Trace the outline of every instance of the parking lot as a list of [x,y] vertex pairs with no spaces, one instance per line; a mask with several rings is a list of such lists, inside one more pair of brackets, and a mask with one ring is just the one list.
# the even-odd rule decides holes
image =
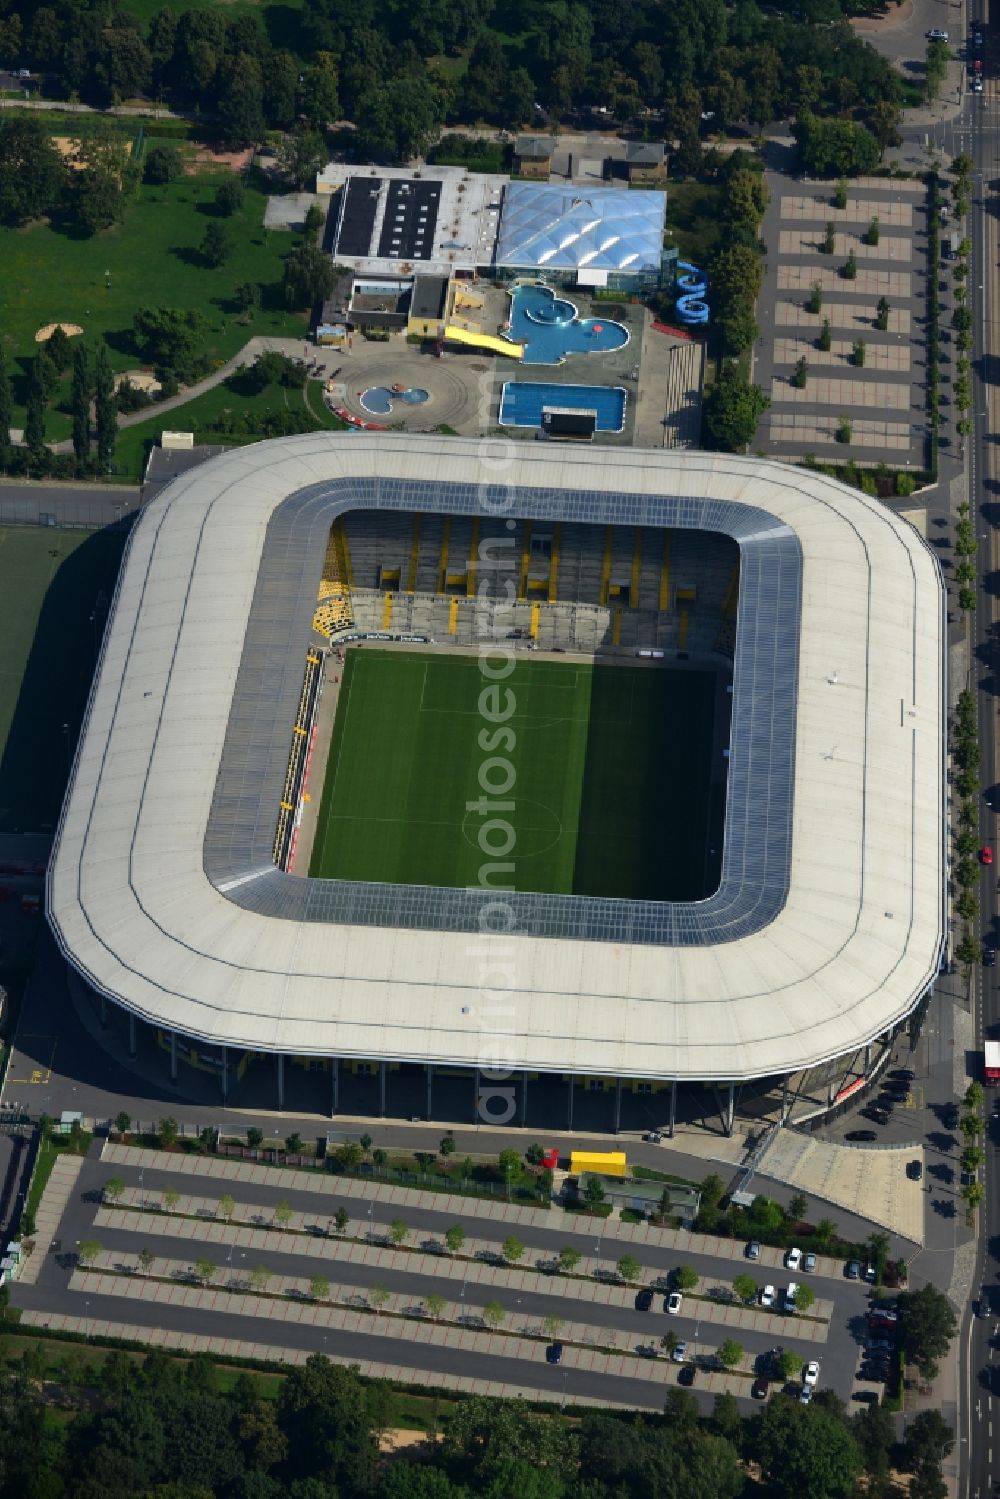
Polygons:
[[[250,1163],[149,1151],[96,1143],[87,1159],[60,1157],[39,1216],[38,1246],[13,1294],[27,1321],[117,1336],[175,1338],[219,1353],[253,1345],[256,1357],[294,1359],[318,1349],[390,1377],[546,1397],[660,1408],[664,1387],[680,1380],[706,1401],[723,1391],[751,1401],[754,1383],[773,1367],[775,1349],[789,1350],[802,1365],[817,1362],[819,1383],[848,1398],[867,1387],[856,1380],[869,1287],[846,1277],[841,1263],[821,1256],[811,1270],[785,1268],[780,1251],[763,1246],[758,1259],[747,1260],[745,1244],[667,1229],[406,1189],[364,1179],[309,1175]],[[665,1309],[681,1264],[696,1274],[674,1314]],[[807,1285],[813,1301],[792,1314],[781,1308],[790,1282]],[[733,1280],[745,1273],[757,1288],[749,1304],[734,1293]],[[627,1283],[617,1269],[624,1255],[638,1262]],[[444,1237],[457,1224],[461,1241]],[[122,1183],[105,1197],[108,1179]]]
[[[845,208],[835,207],[836,183],[804,181],[772,170],[766,176],[771,197],[762,233],[769,252],[757,319],[766,332],[756,348],[755,379],[772,401],[759,426],[754,448],[770,455],[797,459],[811,453],[821,462],[854,461],[917,469],[923,466],[926,432],[923,337],[926,308],[926,188],[912,179],[862,178],[849,184]],[[800,361],[805,361],[805,386],[793,383]],[[819,348],[824,323],[829,323],[830,348]],[[884,329],[877,328],[879,301],[885,298]],[[878,222],[877,244],[868,243],[872,221]],[[856,271],[851,279],[843,273],[850,263]],[[828,232],[832,242],[831,253],[824,253]]]

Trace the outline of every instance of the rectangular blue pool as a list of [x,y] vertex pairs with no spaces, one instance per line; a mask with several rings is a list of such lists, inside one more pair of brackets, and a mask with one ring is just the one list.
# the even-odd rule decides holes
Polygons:
[[541,428],[543,407],[557,407],[597,411],[596,431],[619,432],[623,431],[627,397],[625,388],[540,382],[521,382],[507,381],[502,388],[498,423],[508,426]]

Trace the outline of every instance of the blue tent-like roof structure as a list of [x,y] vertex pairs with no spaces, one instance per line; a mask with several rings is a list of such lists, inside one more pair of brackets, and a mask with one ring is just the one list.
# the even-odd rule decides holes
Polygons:
[[497,244],[496,266],[514,269],[562,270],[588,269],[639,274],[659,270],[661,262],[667,195],[661,192],[634,192],[615,187],[585,187],[568,184],[514,182],[506,190]]

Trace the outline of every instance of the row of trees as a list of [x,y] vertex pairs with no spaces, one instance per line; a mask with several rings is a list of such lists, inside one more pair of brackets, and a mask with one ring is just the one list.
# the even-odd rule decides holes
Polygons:
[[[0,1428],[3,1432],[0,1497],[63,1493],[69,1499],[127,1499],[154,1493],[177,1499],[485,1499],[670,1499],[735,1499],[745,1491],[747,1466],[756,1465],[772,1499],[839,1499],[854,1492],[886,1493],[890,1467],[907,1470],[910,1499],[941,1499],[940,1462],[953,1448],[954,1432],[936,1411],[922,1412],[910,1422],[903,1444],[896,1444],[893,1417],[878,1406],[852,1416],[832,1392],[820,1390],[808,1408],[780,1394],[758,1413],[745,1417],[733,1396],[717,1396],[710,1415],[701,1416],[695,1398],[680,1388],[667,1391],[663,1416],[585,1410],[572,1423],[541,1413],[525,1403],[470,1396],[442,1411],[432,1405],[433,1439],[409,1461],[381,1459],[378,1439],[398,1418],[392,1388],[315,1355],[289,1371],[270,1400],[253,1374],[241,1373],[224,1386],[213,1361],[201,1354],[181,1363],[154,1349],[141,1362],[113,1351],[98,1365],[71,1351],[52,1369],[40,1344],[0,1376]],[[40,1393],[44,1376],[54,1377],[70,1404],[69,1419],[49,1423]],[[733,1342],[725,1361],[738,1363],[743,1352]]]
[[[117,410],[113,376],[105,344],[100,342],[93,355],[82,341],[73,347],[60,326],[27,364],[24,443],[32,468],[48,473],[52,458],[46,443],[46,416],[68,367],[73,366],[69,405],[76,474],[107,473],[113,458],[116,438]],[[0,470],[10,470],[12,463],[11,423],[13,411],[11,379],[4,350],[0,344]],[[96,437],[96,453],[92,447],[92,435]]]
[[[853,33],[845,18],[869,0],[788,0],[766,8],[730,0],[634,0],[624,12],[608,0],[435,0],[375,5],[374,0],[306,0],[299,25],[263,23],[256,12],[227,15],[223,9],[158,10],[145,25],[125,9],[64,1],[39,7],[15,0],[0,20],[2,55],[25,63],[65,95],[106,106],[137,95],[168,101],[214,115],[225,140],[253,144],[268,127],[288,129],[301,120],[320,130],[343,115],[356,122],[362,155],[406,155],[422,150],[444,123],[482,119],[512,129],[533,119],[536,103],[560,118],[589,102],[628,120],[647,110],[662,111],[668,136],[697,137],[703,111],[711,114],[717,129],[746,118],[757,126],[810,111],[855,111],[877,132],[892,127],[899,101],[899,78],[885,61]],[[467,56],[465,73],[439,61]]]

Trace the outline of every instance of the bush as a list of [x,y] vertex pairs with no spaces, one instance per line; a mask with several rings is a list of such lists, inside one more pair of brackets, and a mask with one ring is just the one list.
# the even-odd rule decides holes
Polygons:
[[817,341],[819,350],[826,352],[830,351],[832,344],[831,328],[829,319],[824,319],[819,337]]
[[244,200],[244,191],[239,179],[232,177],[220,184],[215,193],[214,204],[216,212],[223,217],[230,217],[236,213],[242,208]]
[[158,146],[150,150],[145,158],[143,170],[144,181],[151,185],[164,185],[174,181],[183,174],[183,159],[176,147]]

